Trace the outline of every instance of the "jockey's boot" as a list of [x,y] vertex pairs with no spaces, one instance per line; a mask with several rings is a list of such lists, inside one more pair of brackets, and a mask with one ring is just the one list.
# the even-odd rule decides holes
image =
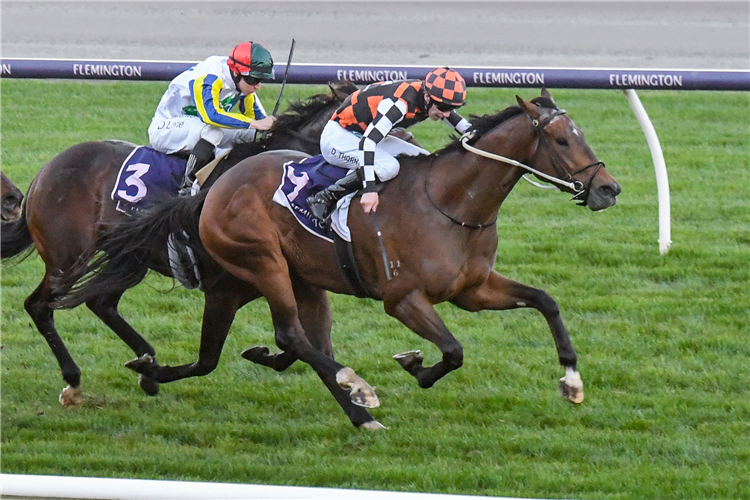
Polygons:
[[330,216],[336,205],[336,202],[348,194],[355,192],[362,187],[362,181],[359,176],[357,170],[351,170],[347,175],[330,186],[320,191],[316,194],[306,199],[307,205],[314,217],[321,221],[326,228],[330,226]]
[[179,190],[179,196],[185,196],[190,195],[195,178],[196,173],[213,159],[215,146],[205,139],[201,138],[195,145],[188,158],[185,172],[183,180]]

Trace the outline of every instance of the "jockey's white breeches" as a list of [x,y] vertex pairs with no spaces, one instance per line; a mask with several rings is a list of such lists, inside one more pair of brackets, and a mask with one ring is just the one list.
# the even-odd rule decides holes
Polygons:
[[[363,153],[359,148],[361,136],[345,129],[338,122],[331,120],[326,125],[321,136],[320,145],[323,156],[328,163],[349,169],[354,169],[363,165]],[[412,156],[429,153],[429,151],[388,134],[375,148],[374,171],[380,181],[390,180],[398,174],[400,165],[396,157],[401,154]]]
[[185,115],[175,118],[167,119],[155,118],[149,127],[148,132],[150,144],[155,149],[168,154],[179,153],[190,153],[200,138],[204,138],[216,147],[215,153],[217,157],[231,149],[236,144],[254,141],[256,129],[241,129],[214,127],[205,123],[197,116]]

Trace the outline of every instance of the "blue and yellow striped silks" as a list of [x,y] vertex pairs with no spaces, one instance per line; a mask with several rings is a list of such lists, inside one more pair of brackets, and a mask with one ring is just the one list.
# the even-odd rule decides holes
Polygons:
[[229,128],[249,128],[251,121],[265,117],[256,104],[254,93],[246,97],[240,105],[241,113],[230,111],[237,103],[238,98],[226,99],[222,102],[219,96],[224,83],[214,75],[208,74],[193,80],[190,85],[192,98],[195,102],[198,115],[205,123],[213,126]]

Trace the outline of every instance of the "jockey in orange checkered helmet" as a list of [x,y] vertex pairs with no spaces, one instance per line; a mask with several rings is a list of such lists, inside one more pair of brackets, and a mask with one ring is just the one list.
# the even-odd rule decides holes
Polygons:
[[430,71],[425,78],[425,88],[431,99],[438,107],[442,111],[448,111],[463,106],[465,102],[466,90],[466,83],[462,76],[454,70],[444,67]]
[[396,157],[400,154],[412,155],[430,154],[425,150],[389,134],[394,127],[406,128],[425,119],[442,120],[460,133],[467,131],[472,125],[457,112],[457,108],[465,103],[466,83],[459,73],[444,66],[429,72],[424,79],[377,82],[367,86],[349,96],[334,114],[321,135],[321,151],[327,162],[351,170],[345,177],[306,200],[313,215],[325,225],[330,223],[330,215],[339,200],[349,193],[365,189],[360,201],[366,213],[376,210],[379,201],[375,183],[389,180],[398,174],[400,165]]

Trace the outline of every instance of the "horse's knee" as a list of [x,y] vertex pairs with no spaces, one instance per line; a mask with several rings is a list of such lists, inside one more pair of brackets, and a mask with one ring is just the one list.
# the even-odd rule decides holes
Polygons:
[[39,300],[36,292],[35,292],[24,300],[24,307],[29,316],[37,323],[45,320],[49,320],[52,316],[52,309],[47,304],[40,300]]
[[443,361],[448,369],[452,371],[461,367],[463,363],[464,355],[462,345],[456,342],[443,352]]
[[546,317],[558,316],[560,313],[559,306],[549,293],[543,290],[537,290],[533,299],[537,306],[537,309]]
[[218,359],[214,360],[206,361],[199,361],[194,365],[193,370],[193,376],[204,376],[209,374],[215,370],[218,365]]
[[292,339],[288,332],[277,329],[275,333],[275,342],[278,348],[283,351],[292,351]]

